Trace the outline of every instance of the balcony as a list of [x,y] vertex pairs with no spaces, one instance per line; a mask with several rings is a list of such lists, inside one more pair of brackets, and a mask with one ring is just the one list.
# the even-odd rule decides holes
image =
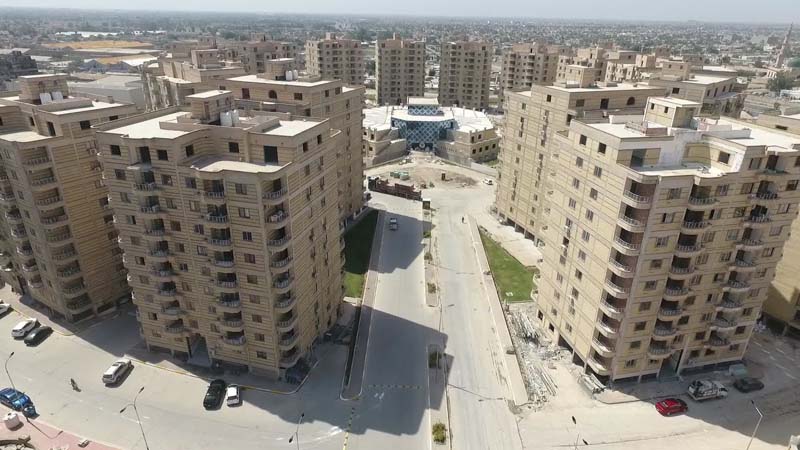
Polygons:
[[698,210],[702,211],[713,208],[717,202],[717,198],[713,197],[690,197],[688,204],[690,210]]
[[169,334],[182,334],[188,331],[182,322],[182,321],[178,320],[168,325],[164,328],[164,331]]
[[60,216],[45,217],[41,217],[40,220],[41,223],[46,226],[53,226],[65,224],[68,220],[68,215],[58,215]]
[[9,224],[18,224],[22,222],[22,217],[20,213],[18,212],[14,213],[10,212],[6,212],[4,215],[6,220]]
[[719,318],[715,318],[711,325],[712,329],[715,329],[719,331],[727,331],[733,329],[737,327],[737,321],[733,320],[726,319],[722,317],[717,317]]
[[745,273],[755,271],[758,265],[754,262],[748,261],[741,259],[735,259],[729,267],[729,270],[733,270]]
[[662,346],[658,346],[650,345],[648,348],[648,357],[651,359],[663,359],[668,358],[671,354],[672,350],[670,347]]
[[139,208],[139,212],[142,214],[147,215],[153,215],[166,214],[167,211],[162,209],[159,205],[151,205],[149,206],[143,206]]
[[297,322],[298,316],[294,315],[287,319],[277,321],[275,324],[278,331],[283,332],[288,332],[292,330]]
[[607,301],[609,300],[602,300],[599,305],[600,308],[607,316],[617,320],[621,319],[624,313],[624,307],[619,307]]
[[771,221],[770,217],[766,215],[752,215],[745,218],[744,221],[745,225],[752,228],[763,227],[768,226]]
[[685,299],[689,293],[689,289],[685,287],[668,287],[664,289],[663,298],[666,300],[677,301]]
[[46,156],[43,157],[33,158],[23,161],[23,165],[27,166],[29,168],[44,167],[50,165],[52,162],[50,158]]
[[275,301],[274,306],[276,312],[288,312],[295,304],[295,297],[291,296],[288,297],[280,298]]
[[63,232],[65,233],[61,233],[47,234],[46,237],[47,242],[54,243],[64,242],[72,238],[72,237],[71,233],[67,232]]
[[592,346],[595,350],[599,354],[604,357],[612,357],[615,352],[614,347],[610,344],[602,342],[597,339],[592,339]]
[[728,347],[732,342],[728,339],[717,336],[711,336],[707,342],[703,343],[707,346],[712,347]]
[[284,188],[277,191],[272,191],[264,192],[262,196],[263,200],[267,201],[269,203],[278,203],[283,200],[287,193],[287,189]]
[[700,233],[705,230],[711,226],[711,222],[706,220],[701,220],[699,221],[685,221],[682,223],[681,232],[685,234],[696,234]]
[[274,249],[282,248],[286,246],[289,242],[290,240],[289,236],[285,236],[283,237],[278,239],[268,240],[267,242],[267,246]]
[[223,239],[209,238],[208,241],[209,245],[215,247],[229,249],[232,245],[232,240],[228,239]]
[[626,298],[630,292],[630,288],[618,285],[613,281],[609,277],[605,281],[605,286],[608,292],[618,298]]
[[282,336],[279,341],[279,347],[283,350],[289,350],[297,344],[299,334],[295,332],[285,336]]
[[596,374],[603,376],[609,375],[611,372],[611,365],[610,361],[607,362],[598,360],[594,354],[587,359],[587,363]]
[[27,235],[28,237],[27,231],[23,228],[19,229],[11,229],[10,231],[10,235],[16,240],[27,240]]
[[618,218],[617,224],[622,228],[632,232],[643,232],[645,229],[645,223],[639,220],[623,215]]
[[90,308],[92,304],[91,300],[87,296],[82,298],[66,302],[66,307],[71,311],[76,312],[84,310]]
[[35,204],[41,208],[39,209],[48,209],[63,206],[63,199],[58,195],[50,196],[39,200],[35,200]]
[[752,251],[761,250],[764,244],[763,241],[755,239],[743,239],[738,241],[735,248],[747,251]]
[[30,182],[33,191],[39,191],[47,189],[51,189],[56,183],[56,179],[53,177],[44,177]]
[[154,238],[158,240],[162,240],[164,239],[159,239],[167,235],[166,230],[163,228],[148,228],[150,229],[145,229],[145,233],[144,233],[146,238]]
[[171,281],[177,274],[171,269],[162,269],[160,270],[154,270],[150,273],[154,278]]
[[301,355],[299,351],[296,351],[289,356],[281,356],[279,364],[281,368],[287,369],[293,367],[300,359]]
[[87,287],[82,283],[74,285],[61,287],[61,291],[67,295],[72,296],[85,293],[87,291]]
[[596,328],[605,336],[610,338],[614,338],[618,335],[619,325],[608,322],[601,321],[596,322]]
[[182,315],[184,312],[180,307],[179,303],[174,302],[168,305],[162,306],[161,310],[162,314],[174,317]]
[[242,335],[243,336],[229,337],[225,336],[221,338],[222,342],[225,344],[232,346],[239,347],[243,346],[246,342],[246,338]]
[[279,260],[270,262],[270,267],[273,268],[284,268],[288,266],[292,261],[292,257],[286,257],[286,258]]
[[14,204],[15,200],[15,196],[11,193],[0,193],[0,203],[4,204],[5,205],[10,205]]
[[173,297],[177,296],[177,290],[174,288],[168,288],[164,289],[159,289],[157,294],[163,297]]
[[732,312],[740,310],[744,307],[742,302],[729,299],[726,299],[717,305],[716,310],[723,310]]
[[244,321],[240,318],[235,319],[222,319],[218,321],[219,325],[225,330],[230,331],[243,331],[244,325]]
[[677,256],[682,257],[690,257],[698,255],[699,253],[703,251],[703,246],[699,244],[687,245],[680,245],[680,244],[676,246],[675,252]]
[[229,219],[227,215],[213,214],[209,213],[204,216],[206,221],[212,223],[227,223]]
[[777,193],[769,192],[757,192],[757,193],[749,195],[749,199],[754,201],[758,203],[770,203],[773,201],[779,200],[779,196]]
[[226,268],[230,268],[234,267],[235,263],[235,261],[231,259],[212,259],[212,264],[217,267]]
[[614,247],[621,253],[628,255],[635,255],[639,253],[640,244],[626,241],[619,237],[615,237],[613,243]]
[[632,277],[634,273],[633,267],[629,266],[618,261],[616,261],[613,257],[609,259],[609,267],[616,275],[624,277]]
[[662,337],[664,338],[674,336],[677,332],[677,327],[655,326],[653,330],[653,337]]
[[39,270],[38,266],[35,262],[31,264],[22,264],[21,266],[23,271],[30,273],[38,272]]
[[224,203],[225,199],[225,191],[202,191],[204,201],[207,203],[211,203],[218,204]]
[[164,249],[159,249],[161,250],[153,250],[149,251],[149,255],[153,258],[163,260],[167,260],[171,254],[172,253],[168,250]]
[[266,220],[268,227],[273,228],[277,228],[283,226],[288,218],[289,215],[285,212],[281,210],[272,215],[268,216]]
[[273,283],[273,288],[278,289],[286,289],[290,287],[293,280],[294,279],[290,276],[286,276],[288,277],[279,278],[274,280]]
[[677,279],[684,279],[690,277],[695,271],[695,267],[687,267],[671,266],[669,271],[670,275],[670,278]]
[[676,307],[661,307],[658,312],[658,320],[669,321],[674,320],[680,316],[683,312],[683,309]]
[[627,190],[623,192],[623,199],[625,203],[631,206],[639,208],[644,208],[649,207],[652,199],[651,197],[646,197]]
[[220,298],[217,302],[218,307],[222,308],[231,312],[236,312],[241,311],[241,301],[237,299],[236,300],[232,299],[224,299]]
[[72,249],[70,249],[65,251],[52,254],[52,259],[53,259],[57,261],[62,261],[74,258],[77,258],[78,255],[76,251]]
[[749,290],[751,286],[749,283],[741,281],[733,280],[728,280],[726,284],[723,286],[723,290],[726,290],[732,292],[745,292]]
[[157,189],[157,184],[154,182],[147,182],[145,183],[134,183],[133,186],[133,190],[138,191],[143,191],[147,192],[154,191]]

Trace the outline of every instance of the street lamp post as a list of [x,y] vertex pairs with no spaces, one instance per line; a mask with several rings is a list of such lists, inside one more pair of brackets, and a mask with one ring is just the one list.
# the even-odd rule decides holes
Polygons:
[[290,443],[295,442],[296,444],[296,448],[299,450],[300,446],[299,439],[299,427],[301,422],[304,417],[304,413],[300,413],[296,426],[296,428],[295,433],[291,436],[290,437],[288,441]]
[[577,435],[576,436],[576,440],[574,445],[574,449],[577,450],[579,442],[583,442],[583,444],[588,446],[589,445],[587,441],[585,439],[581,439],[579,431],[577,429],[577,421],[574,415],[571,418],[573,423],[576,427],[576,431]]
[[150,450],[143,427],[138,411],[136,404],[137,399],[144,389],[144,386],[139,389],[139,390],[135,396],[133,402],[126,405],[121,409],[119,413],[122,414],[129,407],[127,406],[132,406],[135,413],[145,446],[146,450]]
[[764,416],[758,407],[755,403],[754,400],[749,401],[751,402],[759,416],[757,423],[748,443],[746,449],[749,450],[756,434],[762,421]]
[[8,364],[10,359],[14,356],[15,352],[11,352],[7,358],[6,358],[4,366],[5,370],[6,373],[9,379],[12,389],[16,390],[13,380],[8,369]]

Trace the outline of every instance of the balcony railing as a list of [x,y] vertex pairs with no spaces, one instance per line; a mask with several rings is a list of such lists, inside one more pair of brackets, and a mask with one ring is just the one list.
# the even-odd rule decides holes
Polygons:
[[51,162],[50,158],[45,156],[46,157],[42,157],[29,159],[23,162],[24,165],[29,166],[35,166],[43,164],[46,164]]
[[734,280],[729,280],[726,284],[727,287],[734,289],[746,289],[750,287],[750,284],[746,282]]
[[43,186],[49,184],[55,183],[56,181],[54,177],[46,177],[40,179],[31,181],[31,185],[36,187]]
[[672,327],[655,326],[653,330],[653,334],[657,336],[670,336],[676,334],[677,330],[676,328]]
[[612,258],[609,259],[609,264],[614,267],[623,272],[629,273],[633,271],[632,267],[619,262]]
[[278,199],[282,197],[287,194],[287,190],[288,189],[284,188],[277,191],[265,192],[263,194],[262,198],[266,200],[274,200]]
[[664,289],[664,294],[668,296],[678,296],[687,295],[689,291],[689,289],[685,287],[679,288],[672,288],[668,287]]
[[203,191],[203,195],[208,198],[215,199],[224,199],[225,197],[225,192],[223,191]]
[[71,238],[72,237],[70,233],[61,233],[57,234],[50,234],[46,235],[46,240],[49,242],[59,242],[67,240]]
[[712,323],[715,327],[722,328],[732,328],[737,326],[737,322],[734,320],[730,320],[720,317],[715,319]]
[[681,224],[683,228],[692,229],[702,229],[707,227],[711,225],[709,221],[701,220],[703,221],[685,221]]
[[208,214],[205,216],[207,221],[218,223],[227,223],[228,221],[228,216],[226,215],[220,215]]
[[763,241],[755,239],[743,239],[738,242],[739,246],[740,245],[748,247],[754,247],[761,246],[763,245]]
[[284,236],[284,237],[278,239],[270,240],[267,241],[267,245],[270,246],[274,247],[278,247],[282,246],[288,242],[290,238],[288,236]]
[[624,196],[633,200],[637,202],[638,203],[650,203],[651,199],[651,197],[646,197],[626,190],[625,192],[624,190]]
[[216,280],[215,282],[217,286],[224,288],[235,288],[239,285],[237,281],[226,281]]
[[692,253],[701,251],[703,249],[702,245],[696,244],[692,245],[677,245],[676,247],[676,251],[683,253]]
[[156,214],[162,212],[162,211],[159,205],[152,205],[150,206],[144,206],[140,207],[140,212],[146,214]]
[[755,215],[753,216],[748,216],[745,220],[746,222],[755,223],[767,223],[771,221],[770,217],[766,215]]
[[779,198],[779,196],[777,193],[767,192],[759,192],[755,193],[750,196],[751,199],[764,200],[775,200]]
[[237,346],[241,346],[245,344],[246,340],[245,336],[240,336],[238,337],[222,337],[222,340],[227,344]]
[[62,198],[59,196],[52,196],[50,197],[49,197],[38,200],[35,201],[35,204],[39,206],[45,206],[53,204],[62,201]]
[[233,267],[235,263],[234,260],[220,259],[215,259],[214,258],[213,263],[215,266],[228,268]]
[[659,315],[663,316],[667,316],[670,317],[679,315],[684,311],[680,308],[660,308],[659,311]]
[[629,250],[637,250],[640,248],[640,244],[639,244],[628,242],[619,237],[615,237],[614,242],[616,243],[622,247]]
[[292,281],[292,277],[288,277],[281,279],[277,279],[273,281],[273,287],[280,289],[286,288],[290,285]]
[[291,256],[277,261],[274,261],[270,262],[270,267],[275,268],[279,268],[287,266],[292,260]]
[[711,205],[715,203],[716,203],[717,199],[714,197],[690,197],[689,200],[689,204],[691,205],[700,206]]
[[153,191],[157,189],[157,184],[154,182],[148,182],[146,183],[134,183],[133,185],[133,189],[139,191]]

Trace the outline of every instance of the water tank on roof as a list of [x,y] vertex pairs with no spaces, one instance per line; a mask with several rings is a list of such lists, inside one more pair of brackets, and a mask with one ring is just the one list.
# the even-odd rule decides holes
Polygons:
[[233,125],[233,121],[232,116],[230,112],[224,112],[220,114],[220,122],[222,126],[224,126],[229,127]]
[[293,70],[293,79],[297,80],[298,78],[299,80],[299,73],[297,69]]
[[233,125],[236,126],[239,124],[239,115],[238,110],[234,110],[230,112],[230,113]]
[[288,81],[292,81],[293,79],[293,73],[291,70],[287,70],[285,73],[285,79]]

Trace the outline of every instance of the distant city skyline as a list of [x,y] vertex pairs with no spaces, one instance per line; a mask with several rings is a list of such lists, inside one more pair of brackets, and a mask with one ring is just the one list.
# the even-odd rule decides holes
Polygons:
[[[694,21],[764,23],[787,23],[800,20],[800,3],[796,0],[770,0],[769,5],[756,10],[744,2],[733,0],[705,0],[700,2],[687,0],[674,0],[668,8],[653,8],[638,0],[622,0],[600,6],[593,0],[572,0],[567,10],[563,4],[542,1],[498,0],[489,3],[482,0],[461,0],[456,9],[451,2],[427,2],[423,0],[390,1],[350,0],[343,2],[332,2],[325,0],[308,0],[301,2],[266,3],[258,0],[242,0],[224,4],[209,0],[175,0],[171,2],[156,0],[140,0],[136,2],[119,2],[103,0],[72,0],[67,6],[72,9],[159,11],[278,13],[294,14],[373,15],[391,15],[489,18],[508,17],[553,19],[600,20]],[[0,0],[0,7],[18,7],[65,8],[64,0],[41,0],[25,5],[10,0]]]

